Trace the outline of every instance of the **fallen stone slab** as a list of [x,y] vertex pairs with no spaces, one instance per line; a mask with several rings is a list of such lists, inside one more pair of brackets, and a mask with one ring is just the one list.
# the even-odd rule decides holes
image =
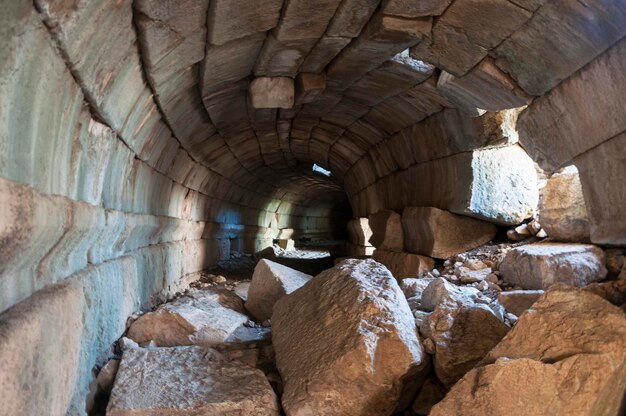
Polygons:
[[152,341],[159,347],[198,345],[211,346],[222,343],[240,326],[249,320],[241,308],[239,311],[232,309],[241,307],[241,299],[233,293],[231,298],[223,293],[207,291],[198,291],[194,297],[184,297],[158,307],[155,311],[147,313],[138,318],[129,328],[127,336],[139,344],[143,344]]
[[590,225],[578,171],[573,166],[554,174],[540,191],[539,222],[548,235],[556,241],[569,242],[590,242]]
[[429,271],[433,269],[435,265],[434,259],[420,255],[411,253],[403,253],[375,249],[373,256],[374,260],[375,260],[386,266],[398,280],[412,277],[416,277],[421,274]]
[[306,274],[266,259],[262,259],[256,264],[248,292],[248,297],[245,303],[246,308],[259,323],[271,318],[273,305],[281,298],[295,291],[307,283],[313,276]]
[[424,291],[429,284],[436,280],[435,278],[409,278],[403,279],[400,283],[400,287],[407,298],[417,297],[421,298]]
[[209,348],[197,347],[178,347],[153,349],[131,348],[124,351],[107,410],[107,415],[116,416],[140,416],[208,414],[213,415],[255,415],[260,416],[279,415],[279,408],[276,396],[265,376],[261,371],[236,361],[230,361],[217,351]]
[[514,291],[500,292],[497,298],[499,303],[509,312],[519,317],[523,313],[529,309],[539,298],[545,292],[542,290],[512,290]]
[[384,210],[368,216],[369,224],[372,234],[370,238],[370,243],[378,249],[397,252],[402,252],[404,249],[404,233],[402,227],[401,215],[391,210]]
[[502,415],[521,414],[535,416],[550,414],[555,415],[619,415],[626,387],[626,316],[621,309],[598,296],[582,290],[561,285],[545,293],[532,307],[532,313],[523,314],[515,326],[499,344],[490,352],[479,366],[464,376],[451,390],[444,400],[433,408],[431,416],[468,415]]
[[592,245],[582,244],[538,243],[515,248],[509,251],[500,265],[500,270],[503,280],[512,285],[517,285],[525,289],[546,289],[554,283],[563,283],[573,286],[581,287],[593,282],[603,280],[607,273],[604,263],[604,254],[601,248]]
[[440,259],[445,259],[457,254],[480,246],[486,243],[494,237],[497,230],[494,225],[484,221],[458,215],[433,207],[406,207],[402,215],[402,223],[405,239],[405,249],[410,252]]
[[284,381],[283,408],[287,414],[345,415],[388,415],[409,405],[422,375],[425,357],[416,332],[414,319],[407,303],[396,281],[388,270],[373,260],[346,260],[339,265],[320,274],[299,290],[279,300],[275,305],[272,317],[273,339],[278,369]]

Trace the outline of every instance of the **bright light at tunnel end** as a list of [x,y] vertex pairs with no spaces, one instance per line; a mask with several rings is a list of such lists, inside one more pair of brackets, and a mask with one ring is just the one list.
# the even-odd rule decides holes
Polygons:
[[332,174],[333,173],[329,170],[325,169],[322,167],[316,164],[313,164],[312,167],[312,171],[320,173],[328,177],[330,177]]

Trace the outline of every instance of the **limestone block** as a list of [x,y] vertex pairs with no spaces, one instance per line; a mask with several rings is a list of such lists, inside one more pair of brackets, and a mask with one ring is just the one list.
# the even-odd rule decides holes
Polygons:
[[79,376],[78,372],[79,355],[83,321],[83,295],[79,288],[66,284],[60,284],[43,289],[33,296],[0,315],[0,383],[3,387],[2,412],[8,415],[26,414],[30,415],[39,414],[61,415],[66,413],[70,403],[75,384]]
[[354,38],[358,36],[375,11],[381,0],[343,0],[338,8],[326,31],[329,36],[333,36]]
[[499,292],[497,298],[499,303],[509,312],[519,317],[526,311],[532,307],[532,306],[544,292],[543,290],[512,290],[514,291]]
[[315,44],[318,39],[306,39],[284,40],[277,39],[274,35],[270,34],[267,38],[259,55],[254,70],[255,76],[276,77],[282,77],[280,76],[295,78],[299,68]]
[[299,70],[303,72],[317,73],[323,71],[326,67],[340,52],[345,46],[349,44],[352,39],[347,37],[341,37],[323,36],[314,46],[306,57]]
[[[581,155],[611,138],[619,135],[626,130],[626,108],[623,104],[623,98],[626,94],[626,81],[622,75],[626,72],[626,63],[623,58],[626,53],[626,40],[622,40],[601,56],[542,97],[538,98],[520,115],[518,125],[520,141],[533,159],[545,170],[552,172],[571,163],[576,156]],[[575,102],[595,103],[593,105],[573,106]],[[562,108],[569,108],[568,112],[562,113]],[[554,119],[559,119],[560,123],[554,123]],[[606,163],[604,167],[614,165]],[[605,208],[610,206],[603,204]]]
[[368,216],[369,224],[372,234],[370,238],[370,243],[378,249],[397,252],[402,252],[404,247],[404,236],[401,219],[401,215],[391,210],[384,210]]
[[326,77],[324,73],[308,73],[300,72],[296,78],[295,83],[295,105],[300,105],[312,102],[326,89]]
[[[619,414],[626,385],[626,318],[623,311],[595,295],[574,289],[562,289],[547,291],[532,307],[533,313],[523,314],[510,332],[487,356],[480,366],[471,371],[453,387],[444,400],[434,407],[431,415],[438,416],[459,414],[470,415],[506,415],[520,413],[537,416],[548,413],[561,415],[572,414],[591,415],[599,411],[605,414]],[[579,385],[584,380],[581,388],[572,390],[571,385]]]
[[401,252],[395,252],[382,250],[377,248],[372,255],[374,259],[387,267],[391,272],[395,278],[399,280],[407,278],[416,277],[421,274],[429,271],[433,269],[435,265],[434,259],[416,254]]
[[590,238],[590,225],[578,171],[572,166],[552,175],[540,192],[539,219],[541,226],[553,240],[566,242],[588,242]]
[[421,309],[427,311],[434,311],[437,307],[442,305],[455,306],[471,306],[475,303],[480,292],[475,288],[468,286],[457,286],[440,277],[428,284],[421,294]]
[[489,111],[497,111],[524,106],[530,103],[531,97],[518,87],[515,82],[500,70],[495,64],[491,58],[486,58],[474,68],[462,77],[457,77],[444,71],[438,79],[437,87],[443,94],[460,108],[477,108]]
[[286,251],[295,251],[296,249],[295,245],[295,241],[292,239],[278,239],[278,246],[282,249]]
[[139,348],[129,348],[124,351],[116,380],[107,409],[107,415],[154,415],[166,413],[170,415],[204,414],[219,415],[243,414],[256,416],[279,415],[277,398],[269,383],[261,371],[236,361],[231,361],[215,350],[201,347],[180,347],[176,348],[161,348],[150,350]]
[[128,331],[128,337],[141,344],[146,342],[153,341],[159,346],[204,345],[202,346],[211,346],[224,342],[237,328],[248,320],[247,316],[224,305],[219,293],[209,293],[202,296],[194,297],[184,297],[163,305],[153,312],[146,313],[133,323]]
[[507,0],[462,0],[453,2],[437,20],[434,25],[429,39],[419,44],[411,50],[411,54],[414,58],[426,61],[456,76],[462,76],[477,64],[488,54],[489,50],[497,46],[526,22],[532,16],[531,12]]
[[283,4],[283,0],[213,0],[209,2],[207,22],[208,32],[208,43],[214,45],[222,45],[228,42],[258,33],[265,32],[276,26],[279,20],[281,8]]
[[459,253],[479,246],[484,244],[494,237],[496,230],[495,225],[482,221],[457,215],[432,207],[406,207],[402,215],[402,222],[405,238],[405,248],[410,252],[440,259],[445,259]]
[[[277,39],[282,40],[315,39],[321,38],[342,0],[321,0],[314,2],[306,0],[285,0],[279,25],[274,32]],[[315,15],[315,19],[310,18]]]
[[626,148],[626,131],[599,146],[579,156],[575,161],[580,173],[580,177],[587,210],[589,216],[591,232],[591,241],[598,244],[617,245],[626,245],[626,222],[624,218],[622,207],[626,201],[626,193],[620,180],[626,173],[626,161],[624,149]]
[[[372,260],[346,260],[337,266],[318,275],[302,288],[277,302],[272,316],[273,342],[276,353],[277,365],[284,382],[283,407],[287,414],[300,414],[313,412],[319,415],[355,414],[364,415],[386,415],[394,412],[403,393],[415,394],[416,385],[411,389],[404,383],[418,377],[425,357],[416,334],[414,319],[401,291],[392,275],[384,268]],[[377,346],[374,354],[371,349],[372,344]]]
[[294,82],[291,78],[283,77],[260,77],[254,79],[250,85],[250,97],[252,108],[292,108],[294,104]]
[[604,254],[601,248],[592,245],[580,244],[537,243],[515,248],[509,251],[500,265],[500,270],[503,280],[511,284],[520,286],[525,289],[546,289],[554,283],[563,283],[579,287],[583,287],[590,283],[603,280],[607,273],[604,263]]
[[[493,54],[497,59],[497,63],[503,70],[514,78],[522,88],[532,95],[541,96],[583,67],[609,47],[626,35],[626,12],[620,2],[615,0],[592,4],[587,7],[571,0],[557,2],[545,1],[536,2],[541,4],[530,21],[498,46]],[[609,89],[614,88],[606,78],[603,83]],[[587,112],[581,112],[588,117],[592,116]],[[570,113],[569,117],[576,118],[574,114]],[[588,109],[593,111],[593,105]],[[617,92],[613,89],[612,95]],[[550,35],[546,36],[548,30]],[[589,88],[593,89],[590,83]]]
[[353,244],[368,247],[372,246],[369,241],[372,235],[372,231],[369,225],[368,218],[359,218],[348,221],[347,227],[348,231],[349,239]]
[[429,0],[417,2],[406,0],[383,0],[382,11],[387,14],[409,18],[412,18],[426,16],[440,16],[453,0]]
[[283,297],[290,294],[304,285],[310,280],[312,276],[298,271],[266,259],[261,259],[256,265],[247,294],[247,299],[245,305],[246,308],[259,323],[271,318],[273,305]]

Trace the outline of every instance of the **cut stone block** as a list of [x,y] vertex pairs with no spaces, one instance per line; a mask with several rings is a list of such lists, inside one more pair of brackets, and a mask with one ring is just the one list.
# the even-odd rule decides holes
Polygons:
[[[241,325],[248,321],[248,317],[243,313],[241,300],[235,295],[235,304],[229,303],[222,293],[210,291],[206,291],[193,297],[187,296],[165,304],[158,308],[153,312],[146,313],[136,320],[128,330],[128,337],[141,345],[153,340],[158,347],[194,345],[211,346],[222,343]],[[233,306],[241,311],[234,310]]]
[[491,58],[485,58],[481,63],[464,76],[457,77],[444,71],[440,76],[437,85],[438,90],[446,97],[460,108],[477,108],[489,111],[497,111],[519,107],[529,104],[532,98],[517,86],[515,82],[506,75],[496,66]]
[[383,0],[382,11],[386,14],[410,18],[426,16],[440,16],[453,0],[424,0],[420,1],[404,0]]
[[[574,414],[591,415],[598,413],[609,415],[619,415],[626,389],[626,316],[620,308],[612,305],[598,296],[580,290],[560,289],[547,291],[532,307],[532,313],[523,314],[509,333],[485,358],[481,364],[463,377],[431,412],[431,416],[446,416],[460,414],[471,416],[524,414],[534,416],[549,414],[562,415]],[[581,386],[574,389],[570,386]]]
[[275,394],[265,376],[261,371],[236,361],[230,361],[217,351],[209,348],[197,347],[179,347],[154,349],[130,348],[124,351],[107,410],[107,415],[116,416],[142,416],[208,414],[213,415],[251,415],[260,416],[279,415],[279,405]]
[[279,40],[270,33],[267,38],[259,55],[254,70],[254,75],[259,76],[276,77],[281,76],[294,78],[297,74],[299,68],[317,41],[316,39]]
[[343,0],[325,32],[330,36],[354,38],[358,36],[377,8],[381,0]]
[[287,414],[348,415],[377,416],[391,414],[409,404],[407,397],[415,394],[415,381],[421,374],[425,356],[416,333],[414,319],[403,294],[389,271],[373,260],[347,260],[313,278],[307,285],[276,303],[272,317],[273,341],[276,353],[277,365],[284,381],[283,408]]
[[345,37],[337,37],[325,36],[318,41],[308,55],[300,67],[298,71],[305,72],[315,73],[323,71],[326,67],[340,52],[345,46],[349,44],[352,39]]
[[590,226],[581,184],[577,169],[572,166],[552,175],[540,192],[539,219],[541,226],[553,240],[566,242],[588,242],[590,238]]
[[300,105],[312,102],[326,89],[326,75],[323,73],[304,73],[300,72],[296,78],[295,83],[295,105]]
[[605,278],[607,271],[604,265],[604,251],[597,246],[582,244],[538,243],[515,248],[509,251],[499,266],[503,281],[513,285],[518,285],[525,289],[546,289],[556,283],[563,283],[578,287],[582,287]]
[[384,265],[391,271],[395,278],[399,280],[412,277],[416,277],[423,273],[427,272],[433,269],[435,265],[434,259],[420,255],[411,253],[386,251],[380,249],[376,249],[373,254],[373,259]]
[[208,43],[214,45],[222,45],[228,42],[258,33],[265,32],[276,26],[280,17],[280,12],[283,4],[283,0],[210,0],[207,20],[208,34]]
[[295,241],[292,239],[278,239],[278,246],[282,249],[286,251],[295,251]]
[[372,247],[369,241],[372,235],[372,231],[369,226],[369,222],[368,218],[359,218],[348,221],[348,232],[349,238],[352,243],[356,245],[367,247]]
[[323,35],[328,25],[342,0],[321,0],[312,2],[308,0],[285,0],[279,25],[275,31],[276,38],[282,40],[311,39],[318,39]]
[[283,77],[260,77],[253,80],[250,85],[250,98],[252,107],[256,109],[271,108],[292,108],[294,104],[294,83],[291,78]]
[[245,307],[259,323],[271,318],[273,305],[281,298],[295,291],[307,283],[313,277],[285,266],[266,259],[262,259],[256,264],[248,292]]
[[497,298],[499,303],[509,312],[519,317],[535,303],[544,292],[543,290],[514,290],[512,291],[500,292]]
[[404,233],[402,227],[401,215],[391,210],[384,210],[368,216],[369,224],[372,234],[370,238],[370,243],[378,249],[397,252],[402,252],[404,248]]
[[440,259],[445,259],[454,255],[483,245],[495,236],[497,229],[493,224],[467,217],[457,215],[432,207],[406,207],[402,215],[402,222],[405,238],[405,248],[410,252]]

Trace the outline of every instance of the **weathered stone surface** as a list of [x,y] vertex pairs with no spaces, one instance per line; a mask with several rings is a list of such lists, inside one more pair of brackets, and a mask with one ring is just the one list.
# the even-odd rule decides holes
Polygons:
[[500,265],[500,270],[503,280],[511,284],[520,286],[525,289],[546,289],[554,283],[564,283],[579,287],[604,279],[607,273],[604,263],[604,255],[603,250],[593,245],[577,244],[538,243],[515,248],[509,251]]
[[358,36],[363,28],[370,19],[381,0],[343,0],[337,10],[326,31],[329,36],[344,37],[354,38]]
[[253,80],[250,85],[249,94],[252,107],[256,109],[271,108],[292,108],[294,104],[294,82],[291,78],[283,77],[258,77]]
[[280,40],[270,33],[267,38],[260,53],[254,68],[254,74],[258,76],[262,76],[275,77],[273,76],[295,77],[300,66],[315,44],[318,39],[308,39]]
[[296,78],[295,83],[295,105],[300,105],[312,102],[326,89],[326,77],[324,73],[306,73],[300,72]]
[[374,259],[387,267],[391,272],[395,278],[399,280],[412,277],[416,277],[421,274],[429,271],[433,269],[435,265],[434,259],[420,255],[411,253],[386,251],[377,248],[372,255]]
[[479,293],[477,289],[467,286],[457,286],[450,283],[440,277],[430,283],[422,292],[422,309],[428,311],[434,311],[439,305],[460,306],[464,305],[469,306],[473,305]]
[[264,375],[261,371],[235,361],[230,361],[217,351],[209,348],[197,347],[180,347],[176,348],[138,349],[131,348],[124,351],[118,374],[107,410],[107,415],[179,415],[200,414],[223,415],[279,415],[279,408],[276,396]]
[[341,1],[339,0],[323,0],[312,2],[305,0],[285,0],[279,25],[275,31],[276,38],[280,40],[317,39],[322,36]]
[[310,280],[312,276],[302,273],[298,271],[266,259],[262,259],[256,265],[247,296],[245,307],[259,323],[271,318],[273,305],[281,298],[300,288]]
[[588,242],[590,238],[590,225],[578,172],[575,167],[569,167],[552,175],[540,192],[539,221],[542,227],[551,238],[557,241],[570,242]]
[[404,233],[402,228],[401,215],[391,210],[384,210],[368,216],[369,224],[372,234],[369,240],[371,244],[378,249],[397,252],[402,252],[404,248]]
[[405,248],[411,252],[441,259],[447,258],[459,253],[479,246],[490,240],[496,234],[496,227],[486,222],[453,214],[433,207],[406,207],[402,215],[402,222],[405,238]]
[[398,400],[404,393],[411,380],[418,376],[424,355],[415,330],[415,323],[405,299],[393,276],[384,268],[372,260],[347,260],[313,278],[307,285],[276,303],[272,317],[273,341],[276,352],[277,366],[285,383],[282,403],[287,414],[300,414],[335,415],[339,414],[380,415],[391,414],[398,405]]
[[423,292],[429,284],[435,280],[434,278],[407,278],[400,281],[400,286],[406,298],[418,297],[421,299]]
[[498,69],[491,58],[485,58],[482,62],[462,77],[457,77],[444,71],[438,79],[437,87],[442,93],[446,97],[460,108],[477,108],[489,111],[497,111],[519,107],[529,104],[531,97],[518,87],[512,79]]
[[560,288],[549,291],[534,304],[531,313],[523,314],[515,326],[502,341],[489,353],[480,366],[470,372],[454,386],[444,400],[434,407],[431,415],[437,416],[462,414],[467,415],[507,415],[522,412],[529,415],[555,414],[560,415],[575,414],[588,415],[597,414],[616,415],[620,413],[626,386],[626,316],[623,311],[595,295],[571,288]]
[[349,44],[352,39],[345,37],[340,37],[324,36],[319,40],[311,50],[298,70],[302,72],[317,73],[323,71],[326,67],[340,52],[345,46]]
[[228,303],[228,299],[223,299],[224,295],[218,292],[205,291],[192,297],[184,297],[163,305],[152,312],[144,314],[132,324],[128,331],[128,337],[141,344],[153,341],[160,347],[194,345],[211,346],[224,342],[239,326],[248,321],[248,317],[242,313],[232,309]]
[[497,297],[498,302],[508,311],[519,317],[523,313],[529,309],[539,298],[545,292],[542,290],[514,290],[512,291],[500,292]]
[[370,227],[368,218],[357,218],[349,221],[347,225],[349,239],[353,244],[368,247],[372,246],[369,241],[372,235],[372,231]]
[[383,0],[382,11],[387,14],[409,18],[428,16],[436,16],[441,15],[444,11],[452,2],[452,0],[429,0],[416,2],[409,0]]
[[208,43],[215,45],[221,45],[234,40],[258,33],[267,31],[276,26],[279,20],[281,8],[284,0],[210,0],[207,20],[208,34]]

